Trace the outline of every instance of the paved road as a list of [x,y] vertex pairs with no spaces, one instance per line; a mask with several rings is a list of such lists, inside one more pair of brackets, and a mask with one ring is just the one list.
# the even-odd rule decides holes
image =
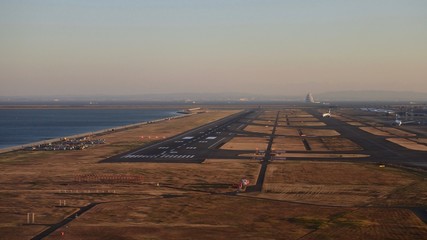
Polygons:
[[278,111],[276,115],[276,117],[272,131],[269,140],[263,161],[262,160],[260,171],[258,175],[257,181],[255,185],[247,189],[248,192],[255,191],[259,192],[262,191],[262,187],[264,182],[266,172],[268,163],[270,162],[271,158],[272,145],[275,137],[276,127],[277,127],[280,113],[280,111]]
[[84,213],[92,208],[98,204],[96,203],[92,203],[80,208],[78,211],[73,213],[64,219],[62,221],[52,225],[48,228],[31,239],[32,240],[40,240],[46,237],[58,229],[64,226],[83,214]]

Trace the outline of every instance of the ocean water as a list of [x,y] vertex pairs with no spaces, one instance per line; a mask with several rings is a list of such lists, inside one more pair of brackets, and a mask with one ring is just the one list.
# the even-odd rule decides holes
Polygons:
[[132,124],[180,115],[176,109],[81,109],[0,109],[0,149],[15,146],[61,137],[90,132]]

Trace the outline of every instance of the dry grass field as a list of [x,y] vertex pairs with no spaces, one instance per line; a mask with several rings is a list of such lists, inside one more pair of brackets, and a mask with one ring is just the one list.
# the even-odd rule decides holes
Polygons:
[[427,151],[427,145],[409,139],[403,138],[387,138],[388,141],[392,142],[401,146],[412,150],[423,151]]
[[403,171],[391,168],[380,168],[374,165],[351,163],[321,162],[314,162],[283,161],[271,163],[268,167],[264,187],[263,197],[323,205],[358,206],[369,204],[373,204],[380,199],[384,199],[396,190],[413,184],[416,182],[424,182],[423,178],[418,177],[407,173]]
[[[310,152],[304,153],[279,153],[281,152],[277,153],[277,157],[273,157],[273,160],[279,160],[282,158],[299,158],[303,160],[311,159],[316,158],[329,159],[333,159],[342,158],[340,159],[347,158],[362,158],[369,157],[369,155],[364,154],[344,153],[341,154],[337,153],[308,153]],[[253,156],[250,154],[242,154],[239,156]]]
[[267,125],[263,126],[255,125],[248,125],[242,130],[249,132],[259,133],[266,134],[271,134],[273,127],[273,125]]
[[216,195],[197,193],[178,195],[171,198],[154,198],[131,202],[120,202],[101,204],[95,207],[89,214],[85,215],[74,221],[70,227],[61,229],[54,233],[48,239],[57,239],[60,235],[60,231],[64,231],[68,239],[297,239],[311,232],[316,225],[309,221],[305,222],[299,220],[308,216],[326,221],[340,213],[341,209],[327,207],[307,206],[301,206],[297,204],[236,196]]
[[325,138],[321,138],[321,140],[325,145],[328,150],[333,151],[359,151],[363,149],[358,145],[352,141],[348,139],[340,137],[328,137],[330,138],[323,137]]
[[427,233],[427,229],[424,223],[411,211],[407,209],[395,208],[368,208],[370,209],[362,208],[350,212],[339,214],[333,219],[322,226],[318,230],[300,239],[306,240],[313,239],[371,239],[375,240],[390,239],[424,239]]
[[[181,165],[124,163],[99,163],[99,161],[121,152],[146,144],[148,140],[142,140],[140,136],[170,136],[226,116],[236,111],[211,111],[206,113],[194,115],[189,117],[140,126],[136,128],[123,131],[111,132],[102,136],[106,140],[106,144],[97,146],[80,151],[47,152],[41,151],[19,151],[7,153],[0,155],[0,164],[3,172],[0,176],[0,196],[2,200],[0,204],[1,213],[0,222],[0,236],[7,236],[7,239],[27,239],[39,232],[47,226],[60,221],[67,215],[90,202],[99,201],[131,199],[140,194],[153,194],[154,184],[182,186],[186,185],[203,184],[207,182],[231,185],[245,175],[252,178],[259,168],[258,164],[252,163],[254,170],[246,171],[238,168],[233,176],[237,175],[236,179],[230,180],[222,179],[213,173],[223,171],[232,171],[233,167],[240,163],[229,162],[227,168],[208,161],[203,168],[209,172],[193,168],[197,165],[185,164]],[[112,184],[90,183],[75,183],[76,174],[86,174],[120,176],[124,174],[130,174],[144,177],[144,184],[132,184],[122,183]],[[36,225],[25,225],[27,212],[36,212]],[[64,208],[57,207],[60,200],[66,200],[68,206]],[[248,167],[249,161],[241,164],[244,168]]]
[[[194,115],[184,118],[145,125],[132,129],[105,134],[106,144],[79,151],[47,152],[18,151],[0,155],[0,199],[0,239],[14,240],[31,238],[51,225],[59,222],[88,203],[98,204],[44,239],[83,239],[87,240],[110,239],[334,239],[423,239],[427,234],[427,226],[409,209],[413,207],[425,207],[427,200],[427,175],[389,167],[381,168],[377,165],[369,164],[326,161],[307,161],[311,158],[329,158],[333,159],[363,157],[367,155],[352,153],[341,154],[333,151],[357,151],[361,148],[351,141],[337,136],[335,130],[302,128],[303,134],[314,136],[305,138],[313,150],[324,151],[324,153],[311,153],[306,150],[297,128],[279,126],[276,131],[284,135],[274,137],[272,151],[301,151],[302,153],[280,153],[281,157],[298,157],[302,161],[274,160],[268,164],[262,192],[236,192],[236,187],[241,178],[248,178],[251,187],[256,183],[261,167],[260,160],[253,160],[253,154],[242,154],[248,159],[208,159],[199,164],[181,163],[98,163],[105,158],[190,129],[237,112],[218,110]],[[266,150],[272,127],[249,125],[249,130],[266,134],[266,137],[236,136],[220,148],[228,150]],[[313,118],[301,109],[287,109],[280,112],[281,120],[287,113],[289,118]],[[278,111],[266,111],[253,123],[274,123]],[[35,212],[35,224],[26,224],[27,212]],[[136,182],[109,180],[129,176],[142,180]],[[425,139],[414,139],[412,143],[424,146]],[[303,123],[324,124],[317,121]],[[78,176],[89,176],[80,181]],[[65,200],[66,206],[58,205]]]
[[326,126],[326,124],[322,122],[316,121],[311,122],[307,121],[299,121],[297,122],[290,122],[289,126],[300,127],[311,127]]
[[229,141],[222,146],[221,149],[236,150],[252,150],[254,151],[259,150],[264,151],[267,147],[268,142],[268,138],[256,137],[235,137]]
[[252,124],[256,124],[266,126],[273,126],[274,124],[274,120],[254,120],[253,119]]
[[364,126],[364,124],[356,121],[348,121],[347,124],[349,124],[353,126]]
[[337,136],[341,135],[336,131],[331,129],[316,129],[304,128],[300,130],[304,135],[309,136],[319,136],[317,137],[324,136]]
[[375,135],[380,136],[391,137],[389,136],[406,137],[412,137],[417,135],[406,131],[403,130],[390,127],[360,127],[360,129]]
[[418,143],[425,144],[427,144],[427,138],[411,138],[410,140],[414,141]]
[[360,129],[369,133],[370,133],[374,135],[387,137],[394,136],[391,133],[383,131],[375,127],[362,127],[358,128]]
[[306,150],[302,141],[300,137],[276,137],[273,142],[272,149],[280,151],[304,151]]
[[298,117],[288,116],[289,121],[292,122],[314,122],[318,121],[318,119],[314,117],[310,116],[312,117]]
[[378,127],[378,129],[382,130],[382,131],[390,133],[395,136],[402,137],[411,137],[416,136],[416,134],[405,131],[404,130],[391,127]]
[[288,136],[299,136],[299,133],[296,128],[291,128],[287,127],[278,126],[277,125],[276,130],[275,134],[277,135]]

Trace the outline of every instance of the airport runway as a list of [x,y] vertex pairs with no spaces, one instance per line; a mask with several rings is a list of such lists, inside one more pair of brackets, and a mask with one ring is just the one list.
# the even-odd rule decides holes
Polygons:
[[[367,158],[353,159],[346,159],[353,161],[361,161],[376,162],[386,164],[390,164],[413,167],[419,167],[427,170],[427,152],[411,150],[403,147],[397,144],[395,144],[386,140],[387,137],[377,136],[364,131],[355,126],[343,122],[332,117],[330,118],[323,118],[320,113],[315,110],[317,109],[311,109],[307,111],[314,116],[320,119],[328,125],[325,128],[333,129],[339,132],[342,137],[349,139],[361,146],[364,150],[357,152],[359,153],[371,155]],[[418,136],[422,138],[426,136]]]
[[151,144],[142,148],[133,150],[104,160],[101,162],[141,162],[174,163],[198,163],[202,162],[207,158],[213,157],[220,158],[234,158],[237,154],[246,151],[215,151],[221,146],[239,133],[250,122],[253,117],[257,116],[260,112],[249,110],[244,111],[194,129],[165,140]]
[[[264,110],[256,110],[246,110],[228,117],[194,129],[168,139],[103,160],[102,162],[145,162],[168,163],[200,163],[209,158],[226,159],[248,159],[237,155],[244,153],[254,153],[254,151],[234,150],[227,150],[219,149],[222,145],[236,136],[270,137],[273,142],[274,134],[256,133],[250,133],[242,130]],[[349,139],[362,147],[362,151],[341,152],[343,151],[329,152],[327,153],[346,153],[367,154],[371,157],[359,158],[308,158],[311,160],[346,161],[369,162],[407,166],[416,167],[427,169],[427,152],[410,150],[388,141],[383,137],[374,135],[366,132],[356,127],[334,118],[323,118],[316,108],[307,108],[306,111],[327,124],[326,126],[318,127],[305,127],[303,128],[333,129],[339,132],[342,137]],[[309,160],[304,158],[287,157],[286,160]],[[317,151],[288,151],[289,153],[293,152],[308,153],[318,153]]]

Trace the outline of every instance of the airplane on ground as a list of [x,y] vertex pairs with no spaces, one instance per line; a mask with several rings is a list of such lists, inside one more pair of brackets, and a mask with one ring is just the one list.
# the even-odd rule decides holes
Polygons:
[[365,111],[371,112],[382,113],[386,115],[391,115],[395,113],[395,112],[396,111],[387,109],[375,108],[360,108],[360,110]]
[[322,116],[325,117],[332,117],[330,108],[329,111],[327,113],[323,113]]
[[396,118],[392,123],[393,126],[399,126],[409,124],[414,124],[412,123],[419,124],[421,123],[416,121],[411,120],[413,121],[403,121],[398,118],[400,117],[399,114],[396,114]]

